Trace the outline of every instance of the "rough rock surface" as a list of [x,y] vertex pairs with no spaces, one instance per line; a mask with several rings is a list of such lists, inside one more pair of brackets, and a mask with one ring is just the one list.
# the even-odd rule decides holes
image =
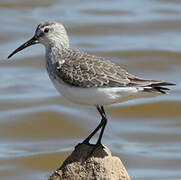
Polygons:
[[107,147],[103,146],[98,147],[90,156],[91,151],[94,146],[93,145],[79,144],[75,147],[75,149],[69,157],[63,162],[62,166],[53,173],[49,178],[49,180],[130,180],[130,179],[126,170],[120,159],[118,157],[112,156],[110,151]]

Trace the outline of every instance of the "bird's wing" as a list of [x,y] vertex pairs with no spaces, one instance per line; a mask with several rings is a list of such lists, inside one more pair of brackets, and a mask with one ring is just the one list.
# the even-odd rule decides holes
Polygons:
[[61,58],[65,59],[63,63],[59,62],[57,63],[57,67],[58,75],[63,81],[72,86],[83,87],[113,87],[136,86],[143,86],[162,85],[171,85],[171,83],[167,83],[162,81],[155,81],[142,79],[135,76],[129,73],[118,65],[113,63],[109,61],[107,61],[100,57],[92,55],[79,51],[71,50],[71,52],[65,53],[64,57]]

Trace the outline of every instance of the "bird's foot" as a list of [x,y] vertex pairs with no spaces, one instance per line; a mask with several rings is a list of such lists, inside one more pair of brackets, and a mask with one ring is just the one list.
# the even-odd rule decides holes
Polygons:
[[87,145],[92,146],[92,148],[90,152],[89,151],[84,161],[87,161],[89,157],[90,158],[93,156],[94,152],[98,150],[98,149],[103,147],[104,146],[100,143],[92,144],[89,143],[89,141]]

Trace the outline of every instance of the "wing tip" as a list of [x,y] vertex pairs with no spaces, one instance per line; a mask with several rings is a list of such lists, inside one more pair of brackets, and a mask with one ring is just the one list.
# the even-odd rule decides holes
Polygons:
[[144,87],[144,91],[149,92],[158,92],[162,94],[170,94],[166,91],[168,91],[171,89],[167,88],[160,86],[150,86],[148,87]]
[[177,84],[175,83],[167,82],[163,82],[160,84],[158,85],[165,86],[175,86]]

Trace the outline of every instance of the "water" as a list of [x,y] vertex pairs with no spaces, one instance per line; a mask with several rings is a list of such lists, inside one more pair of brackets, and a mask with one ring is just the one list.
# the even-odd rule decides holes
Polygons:
[[111,149],[112,153],[120,157],[125,165],[132,180],[181,180],[181,153],[181,87],[180,83],[181,71],[181,1],[175,0],[137,0],[131,1],[123,0],[101,1],[59,0],[46,1],[40,0],[36,1],[20,0],[8,0],[0,3],[0,20],[1,24],[0,33],[0,85],[0,180],[47,179],[51,172],[56,169],[72,150],[75,145],[83,140],[97,125],[100,119],[95,109],[73,105],[58,94],[48,77],[44,65],[44,49],[40,46],[33,46],[19,53],[9,61],[3,61],[14,49],[27,40],[31,38],[38,23],[47,20],[55,20],[63,23],[67,27],[72,48],[85,50],[91,53],[111,58],[115,62],[120,64],[126,68],[132,73],[147,78],[164,80],[177,83],[177,86],[172,88],[170,95],[149,99],[142,99],[112,106],[106,108],[109,120],[104,136],[103,143]]

